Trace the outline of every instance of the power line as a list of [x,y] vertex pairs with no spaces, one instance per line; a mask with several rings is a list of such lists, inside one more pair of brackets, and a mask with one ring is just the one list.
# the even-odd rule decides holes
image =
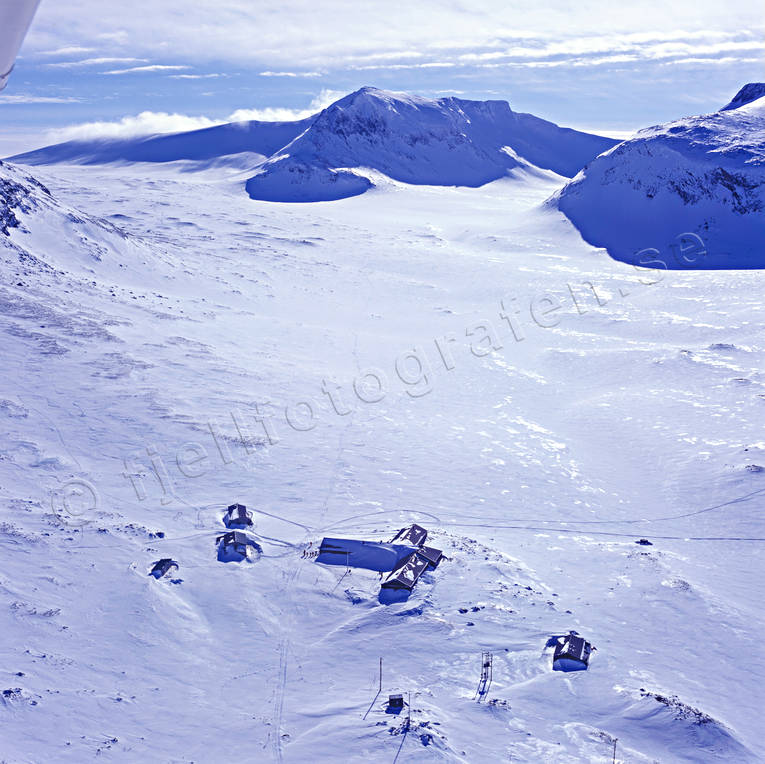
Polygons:
[[[555,527],[528,526],[497,524],[482,524],[450,523],[447,527],[469,527],[493,529],[503,529],[524,530],[542,532],[554,532],[574,534],[629,538],[635,538],[634,534]],[[765,542],[765,537],[725,537],[674,535],[657,535],[651,534],[651,538],[663,540],[698,541],[742,541]]]

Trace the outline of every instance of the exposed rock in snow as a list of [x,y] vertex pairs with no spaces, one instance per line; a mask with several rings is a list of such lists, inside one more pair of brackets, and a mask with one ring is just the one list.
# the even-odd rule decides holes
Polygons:
[[247,184],[247,191],[254,199],[299,202],[340,199],[362,193],[374,185],[362,170],[376,170],[395,180],[413,184],[450,185],[476,187],[504,176],[512,169],[532,165],[570,177],[597,154],[613,145],[613,140],[560,127],[532,115],[513,112],[506,101],[469,101],[456,98],[430,99],[365,87],[332,104],[319,115],[306,131],[265,162]]
[[616,260],[664,268],[752,268],[765,266],[765,252],[762,247],[765,218],[765,97],[746,103],[745,87],[736,98],[743,103],[736,108],[688,118],[646,129],[598,157],[549,201],[569,217],[588,243],[606,248]]
[[10,229],[19,227],[20,222],[16,212],[28,210],[35,205],[35,196],[41,193],[50,194],[48,190],[35,179],[0,161],[0,234],[10,236]]

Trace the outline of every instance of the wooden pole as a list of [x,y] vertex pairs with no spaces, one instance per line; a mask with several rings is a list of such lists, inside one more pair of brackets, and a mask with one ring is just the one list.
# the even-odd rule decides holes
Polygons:
[[613,764],[616,764],[616,750],[618,738],[614,738],[613,743]]

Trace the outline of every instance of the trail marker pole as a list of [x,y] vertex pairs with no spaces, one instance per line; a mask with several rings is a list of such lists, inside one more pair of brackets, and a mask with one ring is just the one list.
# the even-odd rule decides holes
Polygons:
[[365,720],[374,705],[375,702],[381,693],[382,689],[382,664],[383,660],[381,656],[379,659],[379,681],[378,692],[373,699],[369,707],[362,718]]

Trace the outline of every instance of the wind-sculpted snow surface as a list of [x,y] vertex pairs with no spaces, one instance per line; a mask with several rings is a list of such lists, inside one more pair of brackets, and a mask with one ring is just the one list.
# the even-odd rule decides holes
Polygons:
[[[477,189],[411,185],[319,206],[254,203],[226,173],[187,174],[143,164],[139,167],[58,167],[36,171],[50,194],[18,168],[0,166],[5,209],[17,219],[0,238],[0,634],[0,760],[12,762],[219,762],[232,744],[244,762],[327,763],[611,762],[637,764],[763,762],[763,558],[765,306],[758,272],[640,272],[594,252],[558,211],[539,209],[563,181],[551,173],[527,173]],[[380,604],[380,574],[398,553],[386,540],[411,523],[423,524],[445,560],[421,576],[407,602]],[[235,502],[247,503],[254,521],[244,532],[261,549],[248,562],[218,558],[225,508]],[[553,672],[550,638],[576,630],[596,647],[587,672]],[[322,539],[353,539],[340,565],[316,564]],[[475,701],[484,650],[494,654],[489,695]],[[157,560],[175,559],[179,570],[158,580],[149,574]],[[386,711],[391,693],[412,701],[398,716]]]
[[20,272],[32,276],[36,270],[45,270],[52,273],[76,272],[80,278],[87,278],[95,264],[99,263],[102,270],[115,276],[128,267],[143,265],[150,271],[149,261],[151,257],[147,248],[141,241],[128,236],[111,222],[90,216],[59,202],[41,182],[12,164],[0,162],[0,245],[19,259]]
[[411,184],[477,187],[507,175],[511,170],[532,165],[570,177],[591,159],[614,144],[614,140],[559,127],[532,115],[513,112],[506,101],[470,101],[453,98],[434,100],[370,88],[362,88],[331,105],[320,114],[306,131],[265,162],[246,186],[251,197],[259,200],[301,202],[339,199],[363,193],[374,184],[365,175],[363,170],[374,169],[395,180]]
[[703,116],[691,117],[644,130],[597,158],[550,200],[571,219],[587,242],[607,249],[614,258],[626,262],[656,267],[716,269],[765,267],[765,96],[742,105]]

